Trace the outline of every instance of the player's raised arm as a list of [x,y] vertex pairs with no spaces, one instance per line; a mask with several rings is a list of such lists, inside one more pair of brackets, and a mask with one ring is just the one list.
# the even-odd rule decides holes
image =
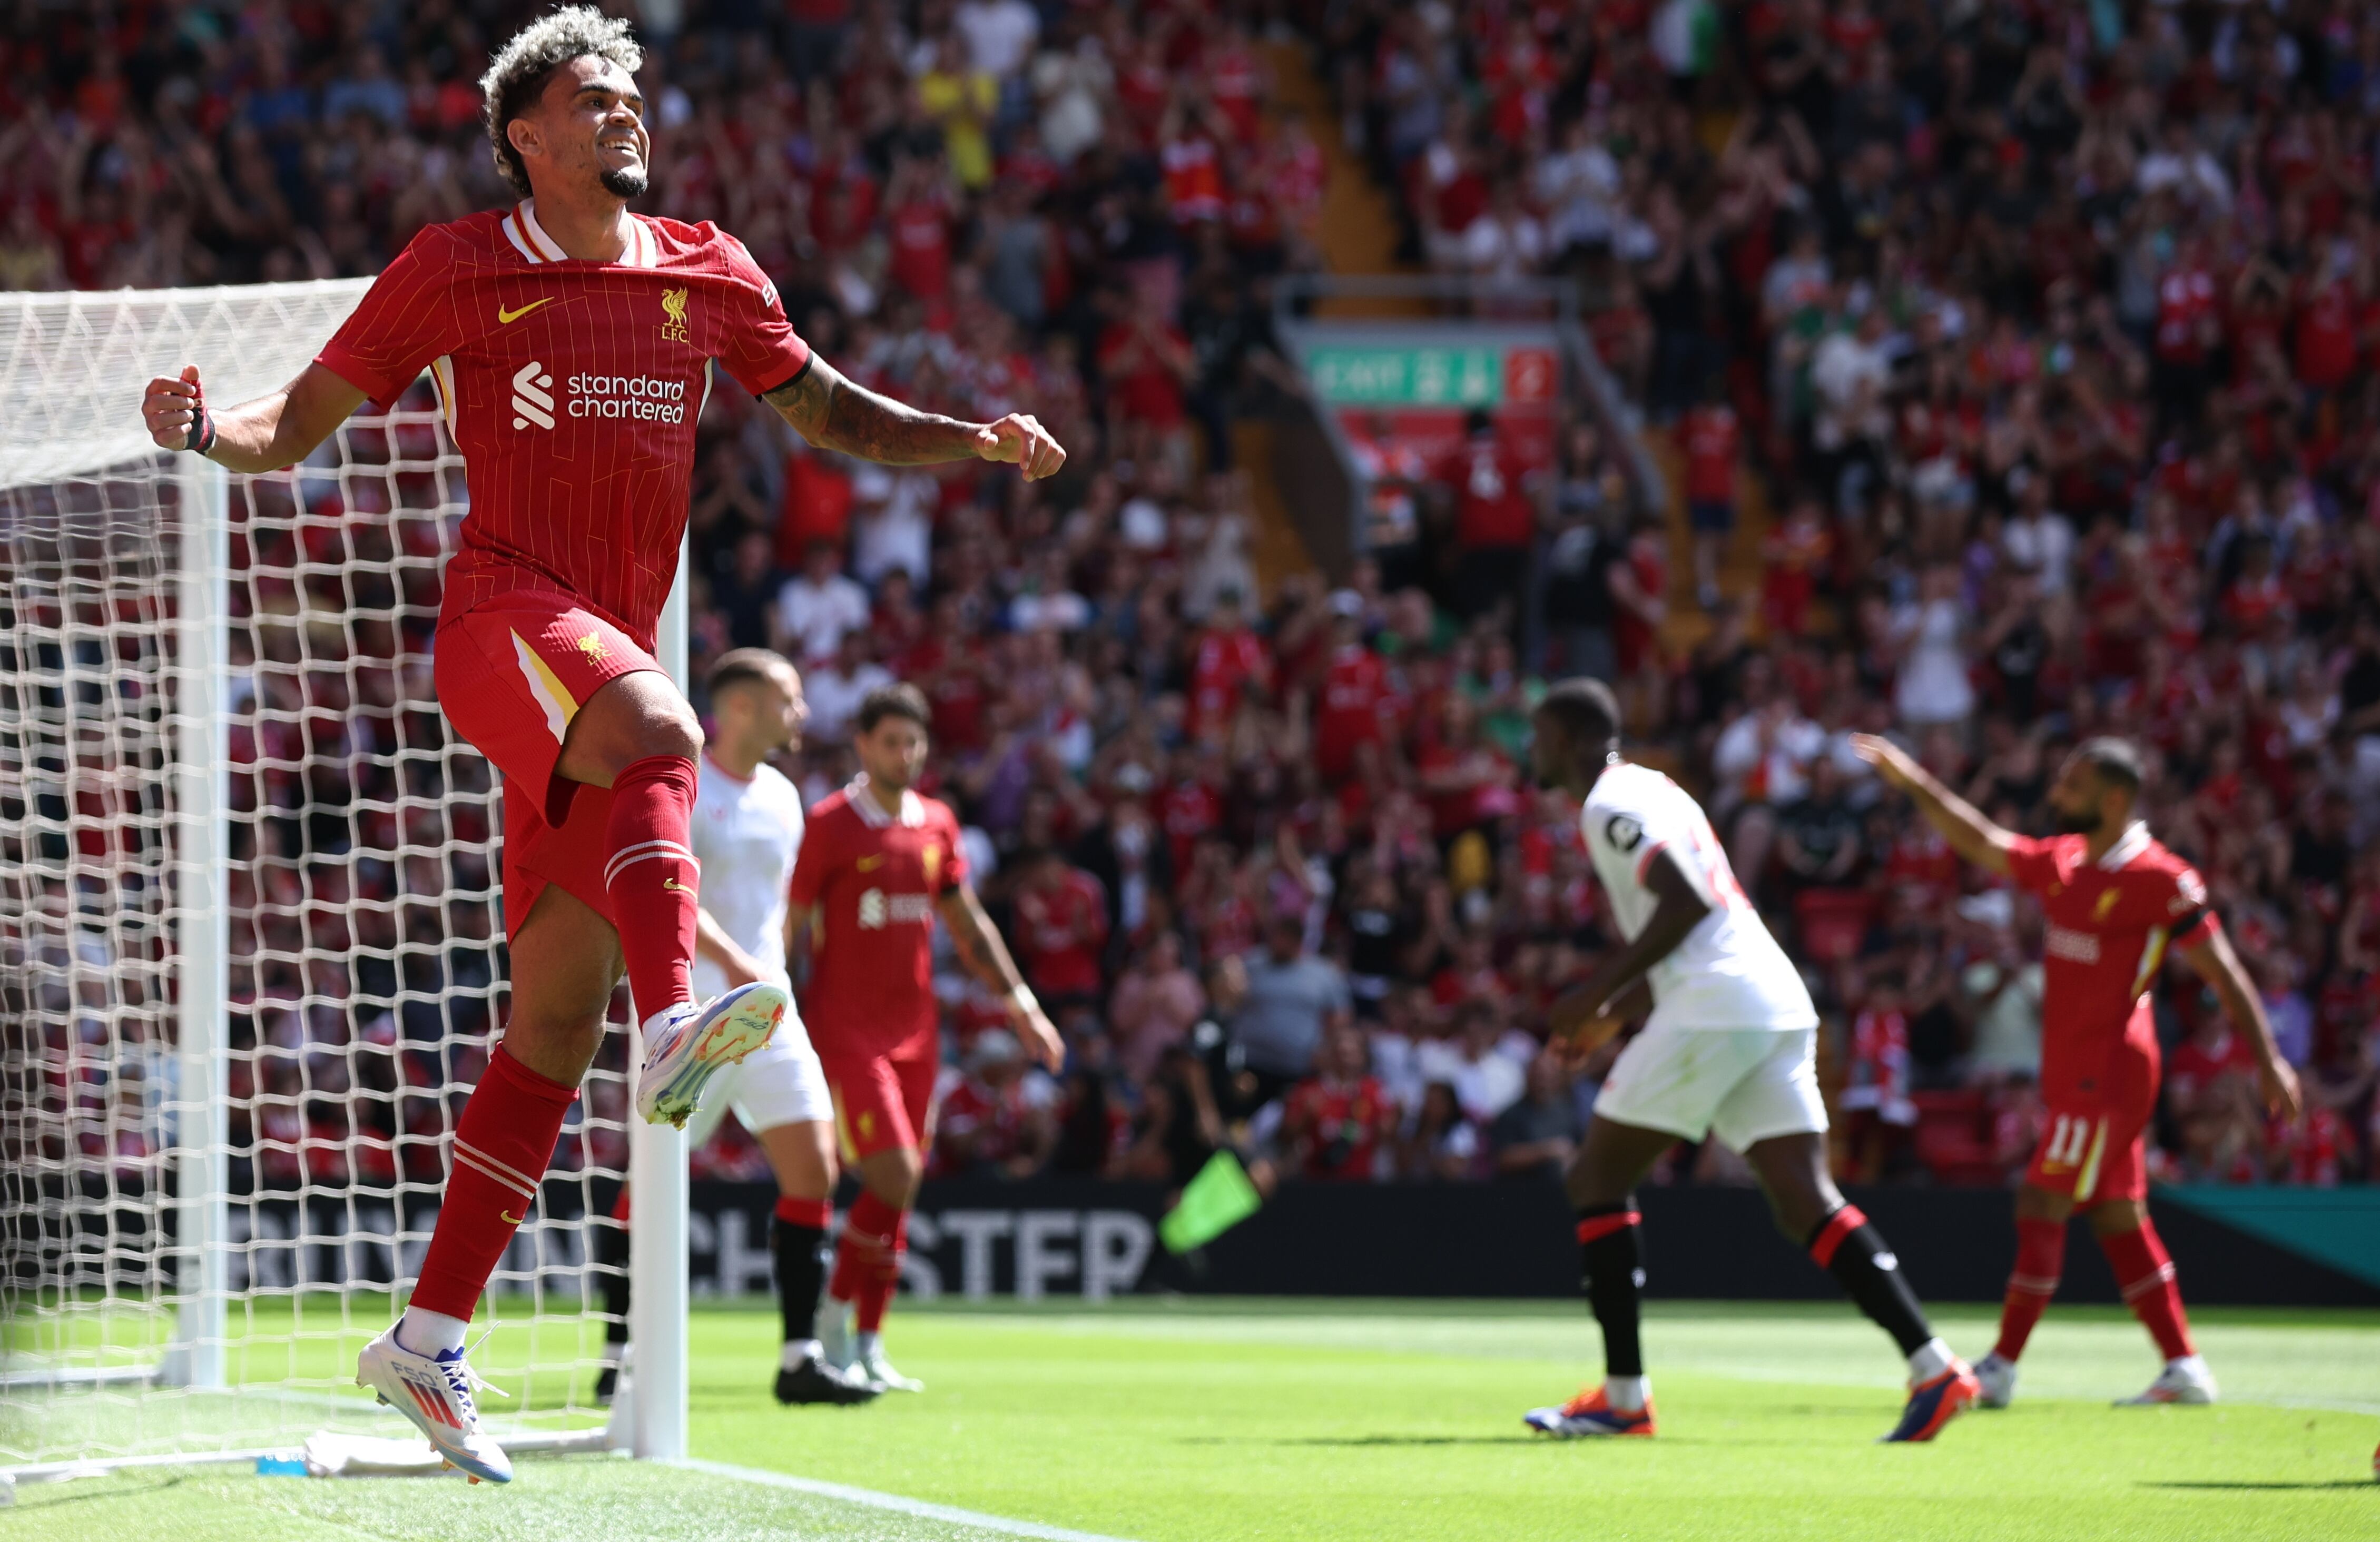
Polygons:
[[322,443],[365,400],[365,393],[320,363],[310,365],[285,386],[237,406],[217,410],[207,405],[198,367],[186,365],[177,377],[158,377],[148,382],[142,404],[143,418],[152,442],[164,450],[191,450],[234,471],[261,474],[298,463]]
[[1903,792],[1962,858],[2003,877],[2010,872],[2010,853],[2017,839],[1949,789],[1898,746],[1880,736],[1856,734],[1852,736],[1852,747],[1887,783]]
[[1576,1053],[1590,1049],[1617,1031],[1621,1022],[1621,1009],[1645,974],[1682,942],[1711,911],[1712,905],[1695,888],[1670,851],[1659,848],[1647,860],[1644,884],[1657,898],[1655,912],[1636,938],[1600,963],[1585,981],[1559,998],[1548,1011],[1548,1027]]
[[1026,481],[1053,475],[1066,461],[1066,452],[1032,415],[1013,413],[990,423],[968,422],[911,407],[853,382],[815,355],[796,378],[768,393],[765,398],[811,445],[892,466],[931,464],[975,458],[1020,466]]
[[944,892],[936,905],[965,966],[981,982],[1000,992],[1018,1030],[1053,1073],[1062,1068],[1065,1045],[1016,967],[996,926],[983,908],[970,883],[961,882]]
[[2221,928],[2207,926],[2199,939],[2181,947],[2182,957],[2216,994],[2230,1022],[2251,1031],[2258,1051],[2260,1089],[2267,1110],[2294,1121],[2301,1113],[2302,1100],[2296,1073],[2280,1052],[2259,994]]

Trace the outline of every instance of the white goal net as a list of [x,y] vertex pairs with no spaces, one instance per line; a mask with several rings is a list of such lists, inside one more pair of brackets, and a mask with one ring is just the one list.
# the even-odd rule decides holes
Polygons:
[[[293,471],[248,478],[149,446],[137,412],[143,381],[199,362],[212,401],[235,402],[294,377],[357,301],[361,283],[0,298],[0,1469],[286,1449],[318,1429],[403,1433],[353,1382],[356,1352],[391,1321],[424,1251],[449,1167],[453,1126],[504,1012],[495,776],[445,725],[433,701],[430,650],[443,571],[466,504],[462,466],[425,380],[384,415],[359,414]],[[610,1209],[628,1165],[624,1032],[613,1033],[565,1132],[538,1207],[492,1280],[475,1364],[500,1389],[482,1403],[498,1436],[536,1444],[601,1439],[592,1389],[605,1335],[601,1277],[626,1257]]]

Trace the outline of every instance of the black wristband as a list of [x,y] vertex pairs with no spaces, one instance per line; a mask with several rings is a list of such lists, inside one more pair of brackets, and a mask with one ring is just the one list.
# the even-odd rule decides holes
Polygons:
[[211,415],[201,403],[196,410],[185,449],[204,455],[211,450],[218,437]]

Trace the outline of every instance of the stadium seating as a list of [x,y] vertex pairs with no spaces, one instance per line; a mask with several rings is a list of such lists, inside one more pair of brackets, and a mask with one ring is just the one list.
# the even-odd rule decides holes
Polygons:
[[[1004,908],[1003,861],[1057,849],[1109,907],[1099,992],[1066,992],[1078,1063],[1061,1088],[1021,1081],[1016,1119],[1056,1101],[1058,1168],[1105,1172],[1183,1100],[1151,1091],[1215,988],[1214,969],[1286,912],[1350,974],[1380,1085],[1406,1111],[1378,1172],[1479,1172],[1422,1113],[1431,1087],[1516,1087],[1545,1003],[1611,936],[1567,815],[1525,785],[1526,704],[1548,673],[1608,658],[1644,745],[1706,795],[1747,886],[1800,949],[1838,1026],[1879,977],[1939,982],[1912,1026],[1920,1161],[1940,1182],[2001,1182],[2015,1159],[1974,1065],[1986,1030],[2021,1062],[2027,1013],[1991,964],[2038,950],[2035,917],[1959,865],[1844,761],[1845,732],[1896,729],[1990,813],[2037,832],[2046,770],[2078,735],[2120,731],[2153,749],[2152,822],[2200,865],[2345,1151],[2323,1172],[2371,1177],[2380,1058],[2380,228],[2372,220],[2380,18],[2343,5],[2223,8],[2205,20],[2152,6],[2120,43],[2067,10],[1756,4],[1538,5],[1507,29],[1508,7],[1288,5],[1260,31],[1189,4],[1121,8],[965,4],[945,35],[919,35],[912,5],[681,6],[684,30],[650,39],[656,213],[721,221],[775,274],[797,325],[856,380],[957,416],[1032,409],[1075,452],[1064,476],[1036,491],[977,467],[889,472],[819,457],[732,390],[711,400],[693,512],[698,656],[768,642],[802,659],[820,702],[880,668],[923,684],[937,707],[934,784],[981,833],[987,898]],[[370,273],[422,225],[500,202],[470,84],[516,6],[464,0],[415,9],[137,7],[2,32],[0,287],[151,286]],[[1686,479],[1723,408],[1733,524],[1701,594],[1681,482],[1671,527],[1628,525],[1595,435],[1576,436],[1531,492],[1573,557],[1560,657],[1522,657],[1501,611],[1453,615],[1459,549],[1435,534],[1405,588],[1260,572],[1249,554],[1258,492],[1231,458],[1233,421],[1294,384],[1269,338],[1269,277],[1318,265],[1326,177],[1371,176],[1399,200],[1412,264],[1574,283],[1598,346]],[[1165,935],[1183,1008],[1110,1031],[1113,989]],[[239,1004],[245,1035],[306,1031],[269,967]],[[837,569],[868,591],[868,627],[821,623],[805,600]],[[849,754],[821,734],[799,768],[813,795],[848,775]],[[2274,1129],[2246,1176],[2290,1177],[2298,1134]],[[2171,1042],[2207,1008],[2191,981],[2162,995]],[[1461,492],[1434,466],[1421,490],[1433,532]],[[953,987],[953,1050],[993,1014]],[[1842,862],[1814,888],[1795,866],[1825,844]],[[729,1135],[710,1171],[763,1171]],[[1287,77],[1330,115],[1281,112]]]

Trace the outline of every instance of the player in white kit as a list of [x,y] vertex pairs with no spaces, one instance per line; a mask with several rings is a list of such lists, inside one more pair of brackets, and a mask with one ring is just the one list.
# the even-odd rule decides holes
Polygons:
[[[694,976],[697,990],[714,993],[754,979],[790,988],[788,887],[804,833],[804,811],[797,788],[768,761],[771,755],[798,747],[807,711],[799,674],[784,658],[764,649],[739,649],[722,655],[710,672],[708,689],[715,729],[699,765],[690,841],[702,875]],[[780,1187],[770,1235],[784,1333],[773,1391],[780,1402],[850,1404],[871,1400],[880,1390],[845,1375],[824,1359],[813,1327],[824,1284],[823,1248],[837,1174],[831,1095],[820,1063],[799,1020],[790,1011],[766,1046],[720,1072],[686,1130],[689,1151],[705,1143],[730,1108],[765,1151]],[[613,1309],[625,1319],[624,1291]]]
[[1602,682],[1577,678],[1552,686],[1534,714],[1536,776],[1583,801],[1582,832],[1626,945],[1604,956],[1587,980],[1549,1009],[1551,1031],[1580,1055],[1609,1038],[1651,997],[1643,1030],[1614,1062],[1565,1181],[1576,1215],[1584,1285],[1606,1342],[1606,1380],[1562,1405],[1528,1412],[1529,1426],[1555,1437],[1651,1436],[1656,1422],[1639,1341],[1640,1217],[1632,1190],[1674,1142],[1716,1137],[1745,1157],[1765,1191],[1779,1228],[1837,1278],[1859,1308],[1893,1336],[1910,1363],[1910,1401],[1888,1441],[1927,1440],[1975,1398],[1976,1378],[1934,1332],[1882,1238],[1828,1175],[1826,1108],[1815,1077],[1816,1013],[1802,978],[1743,892],[1702,808],[1668,776],[1621,757],[1617,701]]

